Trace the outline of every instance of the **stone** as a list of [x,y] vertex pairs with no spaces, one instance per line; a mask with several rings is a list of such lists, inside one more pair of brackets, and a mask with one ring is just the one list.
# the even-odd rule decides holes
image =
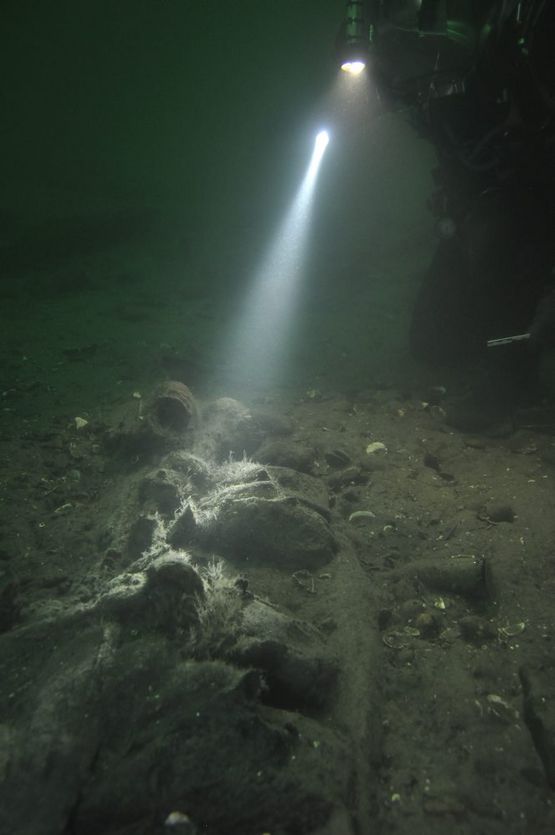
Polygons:
[[497,631],[494,625],[493,625],[483,618],[476,615],[469,615],[460,619],[459,624],[459,628],[462,636],[465,640],[478,646],[482,645],[497,638]]
[[169,469],[161,468],[144,477],[139,487],[139,499],[147,512],[153,513],[157,512],[164,516],[172,516],[178,508],[182,500],[181,495],[181,484],[176,473]]
[[140,516],[131,525],[128,537],[127,546],[127,552],[131,559],[136,559],[152,546],[156,525],[156,519],[146,516]]
[[314,462],[316,457],[316,453],[314,449],[298,443],[294,441],[274,440],[270,440],[263,443],[256,451],[256,458],[263,463],[276,466],[289,468],[304,473],[311,473],[314,467]]
[[292,570],[321,567],[332,559],[336,550],[336,542],[328,523],[318,512],[300,504],[295,504],[286,498],[247,497],[240,495],[224,497],[203,529],[205,541],[231,558],[244,558]]
[[154,559],[145,571],[148,578],[148,590],[159,589],[165,590],[174,597],[184,595],[204,598],[204,587],[201,579],[195,568],[191,565],[187,556],[173,552],[169,552]]
[[174,548],[186,548],[194,542],[197,531],[197,526],[195,517],[192,509],[188,503],[182,512],[170,527],[166,536],[167,542]]

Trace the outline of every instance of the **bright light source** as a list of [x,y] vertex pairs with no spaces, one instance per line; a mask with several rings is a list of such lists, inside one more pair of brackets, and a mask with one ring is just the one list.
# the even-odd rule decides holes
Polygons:
[[341,67],[342,70],[352,75],[358,75],[364,70],[366,65],[363,61],[347,61],[342,64]]

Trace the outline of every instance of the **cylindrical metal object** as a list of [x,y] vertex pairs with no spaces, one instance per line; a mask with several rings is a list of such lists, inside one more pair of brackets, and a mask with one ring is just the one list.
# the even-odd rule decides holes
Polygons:
[[194,427],[197,414],[197,407],[193,396],[189,388],[183,383],[176,381],[166,381],[157,388],[147,408],[147,417],[152,428],[159,433],[172,433],[179,434]]

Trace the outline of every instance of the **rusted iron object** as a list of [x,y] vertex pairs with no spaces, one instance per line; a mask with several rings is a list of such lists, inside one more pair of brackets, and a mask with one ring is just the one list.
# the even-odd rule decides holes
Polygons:
[[170,433],[181,434],[196,427],[198,418],[198,410],[196,402],[189,388],[183,383],[176,381],[166,381],[159,385],[153,394],[152,398],[147,407],[147,418],[152,428],[160,434]]

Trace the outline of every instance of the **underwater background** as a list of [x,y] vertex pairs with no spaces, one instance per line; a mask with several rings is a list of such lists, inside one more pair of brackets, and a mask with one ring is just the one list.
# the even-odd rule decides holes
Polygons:
[[[177,370],[194,386],[249,384],[228,359],[223,333],[240,317],[248,288],[302,179],[316,130],[325,125],[333,136],[321,169],[307,231],[308,253],[290,341],[290,361],[284,376],[287,385],[319,388],[358,387],[372,379],[401,374],[409,361],[406,345],[408,311],[435,239],[426,207],[434,150],[412,130],[406,119],[392,113],[369,91],[352,101],[337,93],[333,46],[337,25],[338,3],[239,2],[225,10],[208,3],[148,2],[82,2],[74,4],[5,3],[3,13],[1,93],[5,117],[1,137],[2,198],[0,260],[6,383],[6,406],[26,416],[54,408],[85,411]],[[261,374],[256,384],[272,388],[274,381]]]

